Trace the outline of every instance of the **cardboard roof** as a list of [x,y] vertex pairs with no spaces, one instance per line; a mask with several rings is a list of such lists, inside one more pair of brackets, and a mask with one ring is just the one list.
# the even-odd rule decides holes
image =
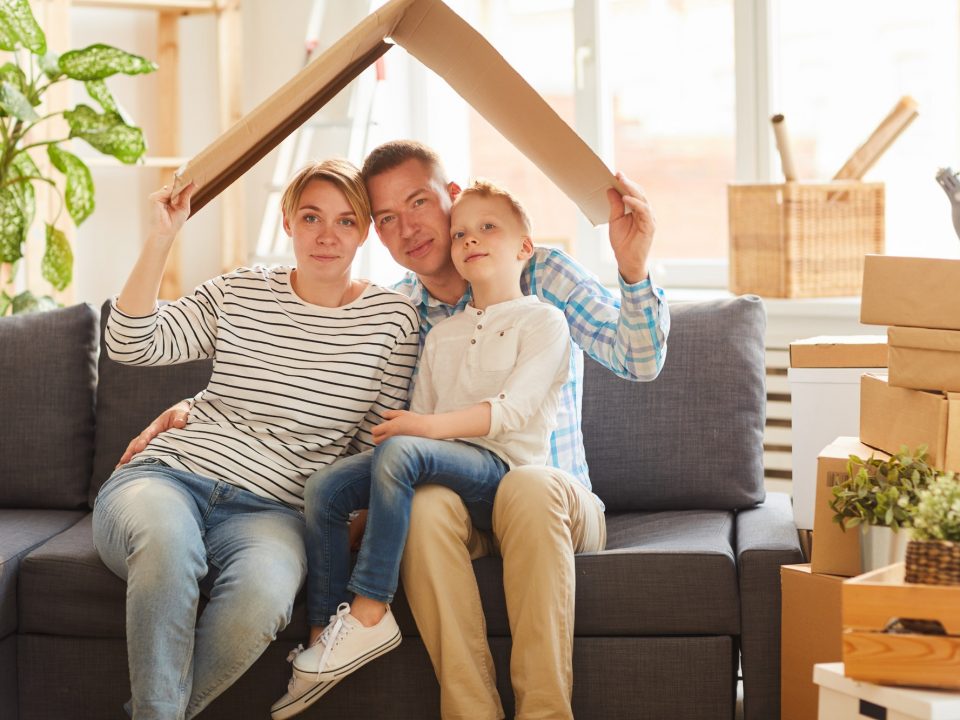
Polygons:
[[345,86],[396,43],[441,77],[539,168],[581,209],[594,226],[608,221],[609,210],[605,189],[620,186],[611,172],[577,134],[475,29],[439,0],[393,0],[371,14],[177,172],[175,187],[179,188],[194,180],[199,187],[191,203],[194,213],[219,194],[334,97]]

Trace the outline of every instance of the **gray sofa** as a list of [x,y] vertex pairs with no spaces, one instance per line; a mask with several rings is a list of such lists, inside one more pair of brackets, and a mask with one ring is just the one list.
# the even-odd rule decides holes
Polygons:
[[[669,356],[660,378],[651,384],[621,381],[588,359],[584,387],[584,436],[595,488],[607,504],[608,550],[578,557],[574,709],[579,720],[732,718],[740,660],[747,720],[779,717],[779,565],[801,561],[787,496],[764,496],[762,456],[765,399],[763,338],[766,315],[758,298],[673,306]],[[124,617],[125,585],[102,565],[92,545],[89,506],[129,439],[167,405],[202,388],[211,367],[203,362],[166,368],[123,368],[98,353],[98,312],[80,305],[48,313],[0,320],[0,404],[5,422],[0,435],[0,716],[6,720],[117,719],[128,696]],[[401,591],[394,608],[406,638],[400,648],[343,683],[303,716],[424,720],[439,716],[438,686]],[[211,718],[264,717],[288,679],[287,651],[307,632],[301,597],[291,624],[245,676],[202,715]],[[501,693],[509,715],[514,708],[509,679],[510,642],[498,557],[476,561]]]

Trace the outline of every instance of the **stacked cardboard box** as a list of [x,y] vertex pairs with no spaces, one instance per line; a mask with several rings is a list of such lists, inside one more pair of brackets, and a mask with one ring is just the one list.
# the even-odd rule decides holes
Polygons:
[[866,256],[861,314],[862,323],[888,325],[889,380],[868,374],[861,381],[860,439],[867,444],[892,454],[905,445],[913,449],[922,444],[927,446],[931,464],[939,469],[960,471],[960,260],[879,256]]

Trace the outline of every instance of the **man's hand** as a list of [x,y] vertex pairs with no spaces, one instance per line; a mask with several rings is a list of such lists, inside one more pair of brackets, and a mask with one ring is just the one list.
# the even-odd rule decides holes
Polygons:
[[174,428],[183,428],[186,424],[189,412],[189,402],[182,401],[166,410],[135,438],[128,445],[117,466],[123,465],[130,461],[135,455],[143,450],[151,440],[161,433]]
[[382,414],[388,420],[372,428],[373,441],[378,445],[388,438],[399,435],[416,436],[428,438],[434,437],[432,425],[432,416],[419,414],[407,411],[395,410],[388,410]]
[[648,202],[640,187],[620,172],[615,175],[625,189],[624,196],[612,187],[606,191],[610,205],[609,232],[610,242],[616,258],[620,274],[626,283],[631,284],[642,281],[647,278],[647,262],[655,230],[655,218]]

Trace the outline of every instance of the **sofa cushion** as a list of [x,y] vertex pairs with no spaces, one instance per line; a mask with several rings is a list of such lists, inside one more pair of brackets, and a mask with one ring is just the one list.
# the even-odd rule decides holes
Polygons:
[[[733,547],[733,514],[715,511],[613,514],[608,520],[608,551],[577,555],[576,635],[580,636],[677,635],[695,634],[730,635],[739,633],[739,597]],[[20,631],[79,637],[124,638],[125,584],[102,564],[92,543],[91,515],[29,554],[22,562]],[[510,635],[502,586],[502,563],[499,558],[487,557],[474,562],[490,636]],[[291,623],[281,636],[296,642],[307,635],[302,593]],[[418,634],[402,592],[395,599],[394,612],[405,635]]]
[[754,506],[764,500],[763,471],[763,435],[765,419],[765,312],[759,297],[746,296],[722,301],[671,304],[672,321],[665,364],[659,377],[654,382],[640,383],[620,379],[591,360],[585,362],[582,420],[586,456],[594,489],[611,511],[711,509],[730,510]]
[[79,509],[86,504],[93,453],[95,385],[96,381],[97,322],[95,308],[81,303],[71,307],[44,312],[0,318],[0,406],[6,419],[0,444],[0,508]]
[[[99,361],[99,382],[96,407],[97,420],[93,475],[89,490],[89,501],[91,509],[98,490],[110,475],[130,441],[145,428],[160,413],[178,401],[193,396],[207,385],[212,371],[212,360],[195,361],[176,365],[153,367],[126,366],[111,360],[103,347]],[[101,328],[105,325],[111,306],[106,301],[101,312]]]
[[78,511],[24,509],[0,509],[0,639],[17,630],[17,596],[18,576],[21,560],[27,553],[51,537],[64,530],[80,520],[84,512]]

